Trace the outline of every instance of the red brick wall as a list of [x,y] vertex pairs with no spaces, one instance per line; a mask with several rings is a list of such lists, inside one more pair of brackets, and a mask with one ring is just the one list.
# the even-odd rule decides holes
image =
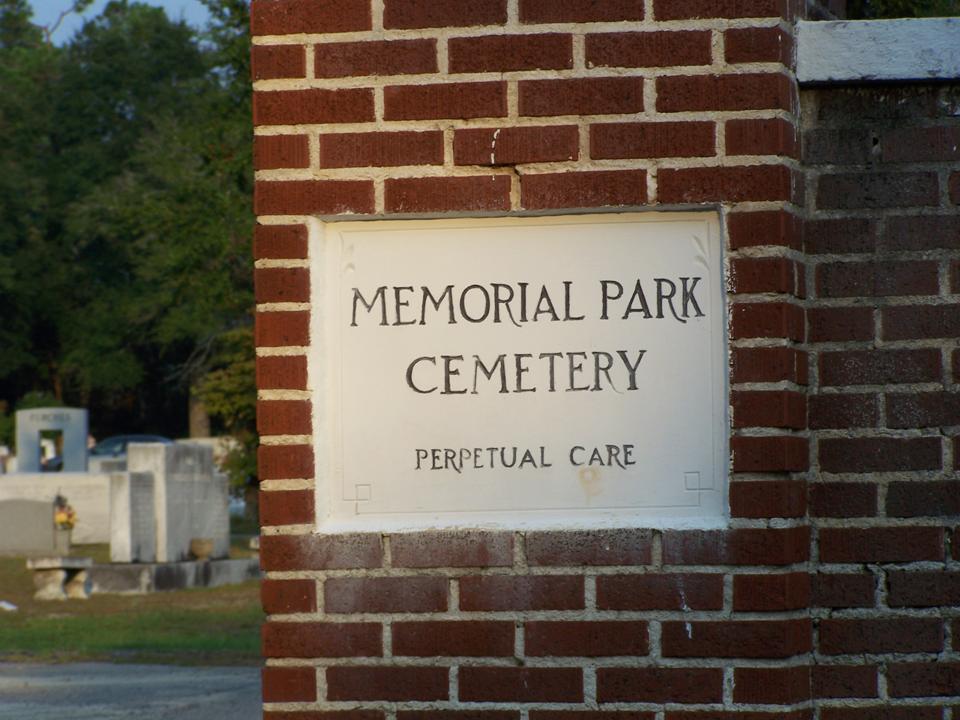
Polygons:
[[960,350],[960,196],[950,189],[960,175],[960,87],[954,84],[808,90],[803,93],[804,159],[808,172],[806,253],[808,261],[811,461],[810,512],[814,535],[815,696],[824,720],[859,720],[866,717],[943,718],[951,705],[954,719],[960,716],[960,470]]
[[[266,717],[275,720],[606,720],[810,717],[813,642],[806,483],[808,463],[805,274],[801,222],[805,185],[799,162],[798,95],[791,71],[793,22],[779,0],[253,0],[257,190],[258,374],[260,391],[262,543]],[[729,269],[732,437],[729,528],[715,531],[477,532],[333,536],[314,533],[311,397],[304,358],[309,341],[308,220],[315,216],[389,216],[652,208],[721,210]]]

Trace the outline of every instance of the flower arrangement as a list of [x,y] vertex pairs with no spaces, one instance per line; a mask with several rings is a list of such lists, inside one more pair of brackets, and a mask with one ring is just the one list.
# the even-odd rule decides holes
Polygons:
[[55,526],[59,529],[71,529],[75,526],[77,518],[75,510],[68,503],[66,499],[62,495],[58,494],[54,501],[54,520]]

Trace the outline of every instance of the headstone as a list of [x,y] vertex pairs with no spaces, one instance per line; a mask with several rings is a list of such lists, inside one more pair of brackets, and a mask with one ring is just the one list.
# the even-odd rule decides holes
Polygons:
[[55,544],[54,537],[53,506],[52,502],[22,499],[0,500],[0,554],[32,554],[53,552]]
[[172,562],[188,559],[190,555],[190,543],[193,538],[212,538],[214,542],[213,558],[223,558],[229,553],[228,487],[226,477],[215,470],[210,447],[188,443],[162,444],[143,444],[133,443],[128,446],[127,463],[130,473],[150,473],[154,480],[154,508],[156,527],[156,559],[160,562]]
[[85,409],[69,408],[35,408],[16,412],[16,425],[18,472],[23,473],[41,472],[40,447],[42,431],[62,431],[62,472],[87,472],[88,413]]
[[140,563],[156,561],[156,520],[154,502],[154,493],[155,481],[152,474],[140,472],[132,473],[115,473],[111,475],[110,496],[110,551],[111,563]]
[[110,474],[69,473],[38,473],[26,474],[18,473],[5,476],[0,481],[0,500],[12,500],[17,499],[42,501],[52,507],[53,500],[58,494],[63,496],[76,511],[77,518],[72,537],[73,544],[106,543],[110,538]]

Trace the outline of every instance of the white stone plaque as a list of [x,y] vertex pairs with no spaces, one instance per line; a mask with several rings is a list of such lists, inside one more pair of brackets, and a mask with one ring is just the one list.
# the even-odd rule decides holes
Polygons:
[[316,223],[311,248],[313,287],[310,380],[314,395],[319,531],[467,526],[531,527],[717,525],[725,516],[728,455],[726,312],[718,219],[714,213],[646,214]]

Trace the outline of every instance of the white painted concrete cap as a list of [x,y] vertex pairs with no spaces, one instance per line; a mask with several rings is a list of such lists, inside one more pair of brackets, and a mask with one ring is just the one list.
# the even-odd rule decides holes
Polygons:
[[802,21],[798,23],[797,78],[800,83],[867,82],[922,80],[951,80],[960,78],[960,18],[910,18],[891,20],[820,21]]

